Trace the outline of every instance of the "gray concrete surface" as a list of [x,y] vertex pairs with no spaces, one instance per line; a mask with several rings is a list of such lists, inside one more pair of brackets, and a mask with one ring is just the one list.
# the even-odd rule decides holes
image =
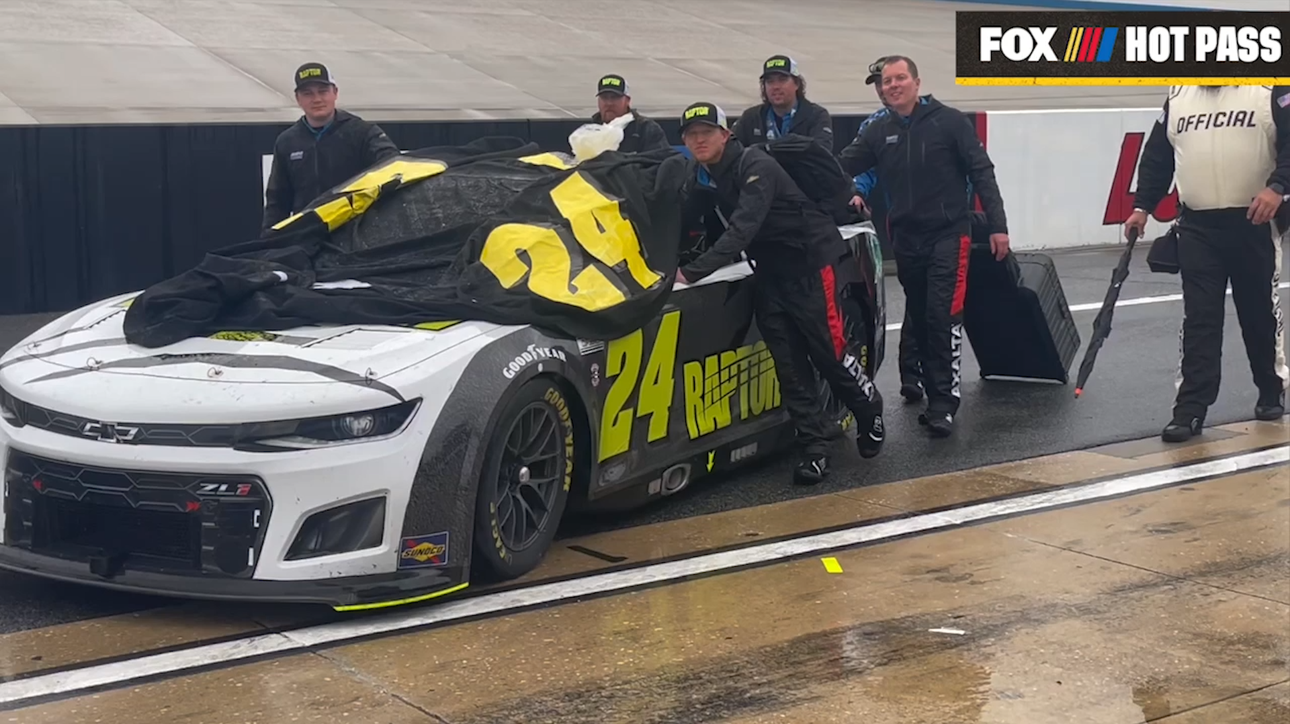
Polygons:
[[1163,88],[959,87],[954,85],[954,11],[1017,8],[935,1],[837,0],[412,0],[4,0],[0,3],[0,124],[71,123],[291,121],[300,115],[292,97],[291,74],[304,61],[320,60],[330,65],[341,81],[341,105],[374,120],[587,117],[594,111],[594,83],[602,72],[623,73],[632,85],[635,105],[646,113],[669,117],[699,98],[719,103],[732,114],[757,101],[759,65],[769,55],[787,52],[796,58],[808,80],[810,96],[837,114],[874,110],[873,90],[862,83],[868,65],[878,55],[902,52],[919,62],[925,90],[967,110],[1081,107],[1158,107]]
[[[961,416],[953,438],[932,440],[916,422],[919,405],[902,405],[896,360],[899,332],[887,333],[888,353],[877,381],[886,399],[888,441],[880,458],[863,462],[851,447],[839,445],[833,477],[815,488],[803,489],[790,485],[792,459],[782,457],[690,489],[637,512],[567,521],[563,536],[614,529],[937,474],[1153,436],[1168,422],[1174,392],[1173,381],[1182,308],[1179,301],[1165,301],[1117,308],[1113,334],[1104,345],[1082,399],[1073,399],[1073,386],[981,380],[969,338],[963,357]],[[94,590],[0,572],[0,634],[64,622],[173,604],[174,600]],[[1256,397],[1234,310],[1229,297],[1222,362],[1222,388],[1206,420],[1211,426],[1253,419]],[[1121,250],[1053,252],[1070,306],[1102,302]],[[1136,255],[1121,300],[1178,294],[1179,277],[1148,272],[1144,252]],[[51,318],[51,314],[0,318],[0,349],[7,349]],[[1074,312],[1083,344],[1071,368],[1074,376],[1089,340],[1095,310]],[[891,321],[903,318],[903,294],[894,279],[887,286]],[[1283,312],[1290,293],[1281,290]],[[273,606],[263,607],[270,619]]]

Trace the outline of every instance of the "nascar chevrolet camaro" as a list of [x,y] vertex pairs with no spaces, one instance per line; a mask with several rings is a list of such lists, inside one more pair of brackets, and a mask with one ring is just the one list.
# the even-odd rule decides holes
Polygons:
[[[54,579],[179,597],[321,603],[346,612],[420,601],[459,591],[473,581],[511,580],[535,569],[549,549],[565,512],[630,507],[682,491],[696,481],[771,454],[794,440],[773,363],[753,319],[753,269],[741,260],[691,286],[677,285],[661,312],[641,329],[607,343],[561,338],[535,328],[466,321],[406,326],[317,326],[270,332],[229,330],[151,349],[127,343],[121,322],[135,294],[110,298],[66,314],[29,336],[0,358],[0,457],[5,467],[0,568]],[[870,222],[842,227],[861,279],[849,290],[866,312],[852,333],[865,349],[863,365],[874,376],[883,358],[885,314],[881,252]],[[828,396],[843,435],[851,415]]]

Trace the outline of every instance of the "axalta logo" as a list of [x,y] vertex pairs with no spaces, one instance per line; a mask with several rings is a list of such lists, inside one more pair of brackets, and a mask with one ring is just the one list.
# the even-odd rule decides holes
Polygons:
[[[1116,225],[1125,223],[1133,211],[1135,194],[1134,181],[1146,134],[1142,132],[1132,132],[1124,134],[1116,168],[1111,183],[1103,221],[1103,225]],[[1152,210],[1151,216],[1162,222],[1170,222],[1178,216],[1178,199],[1176,187]]]

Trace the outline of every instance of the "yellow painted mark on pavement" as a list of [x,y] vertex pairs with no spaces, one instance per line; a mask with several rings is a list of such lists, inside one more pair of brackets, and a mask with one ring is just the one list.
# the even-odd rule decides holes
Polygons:
[[843,572],[843,570],[840,564],[834,556],[821,559],[827,572],[831,574],[839,574]]

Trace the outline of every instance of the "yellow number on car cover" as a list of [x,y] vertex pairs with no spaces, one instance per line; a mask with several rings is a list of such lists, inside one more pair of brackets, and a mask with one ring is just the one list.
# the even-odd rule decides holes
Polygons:
[[356,178],[344,187],[335,189],[333,193],[348,194],[322,204],[316,207],[293,215],[271,227],[276,230],[287,226],[311,211],[316,213],[332,232],[354,217],[363,213],[380,195],[382,186],[398,178],[400,186],[442,173],[448,167],[443,162],[422,158],[396,156]]
[[[592,311],[602,310],[625,301],[625,296],[604,273],[594,266],[588,266],[570,281],[572,261],[563,241],[554,229],[536,225],[512,223],[500,225],[489,234],[479,259],[507,289],[520,283],[527,273],[529,290],[548,299]],[[629,273],[638,284],[646,288],[662,279],[662,275],[649,268],[642,255],[640,242],[631,224],[622,215],[618,204],[593,187],[580,172],[575,172],[550,192],[551,199],[563,217],[568,220],[578,243],[591,255],[606,265],[613,266],[626,262]],[[531,268],[520,258],[519,251],[526,251],[532,264]]]

